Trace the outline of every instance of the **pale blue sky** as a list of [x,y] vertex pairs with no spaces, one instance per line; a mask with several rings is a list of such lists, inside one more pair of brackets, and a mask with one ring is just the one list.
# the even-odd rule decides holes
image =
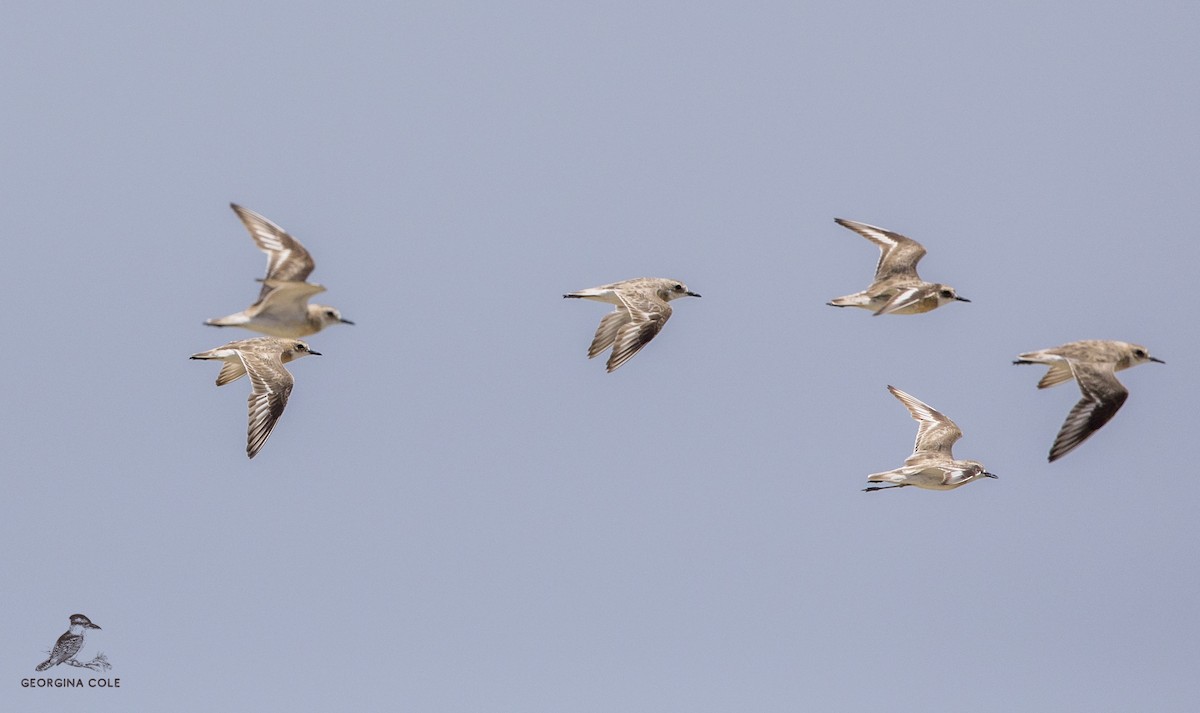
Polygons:
[[[1197,519],[1190,452],[1197,392],[1194,287],[1200,112],[1195,3],[640,3],[68,3],[10,3],[0,14],[4,328],[4,560],[0,703],[6,710],[650,711],[1189,711],[1198,699]],[[251,333],[202,325],[252,302],[265,262],[227,204],[235,200],[286,227],[314,253],[322,297],[358,325],[332,328],[308,340],[323,355],[291,365],[297,382],[286,414],[256,460],[245,459],[245,384],[215,389],[216,367],[186,357]],[[1112,423],[1054,465],[1045,456],[1077,390],[1036,390],[1041,368],[1011,366],[1015,354],[1088,337],[1139,342],[1167,362],[1121,373],[1132,395]],[[637,276],[678,277],[704,298],[679,302],[663,334],[614,375],[584,354],[605,306],[561,299],[564,292]],[[832,218],[881,224],[926,244],[922,273],[974,300],[915,317],[880,317],[823,303],[867,286],[878,251]],[[951,492],[860,493],[867,474],[896,467],[910,451],[916,426],[885,386],[892,383],[950,415],[966,434],[955,450],[1001,476]],[[99,624],[83,653],[107,653],[121,690],[27,690],[19,687],[78,610]]]

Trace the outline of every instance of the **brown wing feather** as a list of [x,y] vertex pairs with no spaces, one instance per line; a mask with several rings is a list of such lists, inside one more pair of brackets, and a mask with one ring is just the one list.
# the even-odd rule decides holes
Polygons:
[[249,420],[247,442],[247,454],[251,459],[256,455],[270,435],[283,412],[294,383],[292,376],[283,366],[278,355],[242,354],[242,361],[253,387],[248,400]]
[[664,301],[655,296],[639,295],[621,297],[629,317],[629,322],[620,327],[616,333],[612,352],[606,366],[608,372],[612,372],[631,358],[655,337],[660,332],[672,313],[671,307]]
[[[263,281],[290,282],[304,282],[315,267],[310,254],[300,243],[282,228],[260,214],[235,204],[230,205],[243,222],[258,246],[268,257],[267,271]],[[268,285],[264,285],[260,292],[260,301],[271,289]]]
[[953,458],[952,453],[953,444],[962,437],[962,432],[953,421],[939,411],[910,395],[890,385],[888,390],[905,405],[913,419],[920,423],[915,441],[913,455],[905,462],[911,464],[930,459],[942,460]]
[[593,358],[613,345],[620,329],[630,322],[629,310],[619,306],[615,311],[607,314],[602,318],[588,351],[588,357]]
[[881,254],[876,268],[875,281],[898,277],[907,277],[919,280],[916,269],[916,265],[926,253],[925,248],[919,243],[901,234],[864,223],[837,218],[837,223],[859,234],[879,247]]
[[1071,365],[1084,396],[1070,411],[1054,441],[1049,456],[1049,461],[1053,462],[1076,448],[1112,419],[1128,397],[1128,391],[1115,377],[1111,364],[1090,365],[1072,363]]

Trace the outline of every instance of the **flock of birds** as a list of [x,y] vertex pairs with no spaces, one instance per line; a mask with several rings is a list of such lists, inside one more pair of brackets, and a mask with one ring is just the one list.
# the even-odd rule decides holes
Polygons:
[[307,250],[285,230],[263,216],[236,204],[230,205],[249,231],[256,244],[268,256],[267,272],[257,301],[247,309],[225,317],[207,320],[205,324],[217,327],[241,327],[271,336],[234,341],[190,357],[199,360],[221,360],[223,364],[216,381],[216,386],[223,386],[247,375],[251,384],[249,403],[249,423],[246,452],[250,459],[257,454],[271,433],[284,410],[294,384],[293,376],[282,365],[304,356],[320,354],[298,339],[338,323],[353,324],[332,307],[307,303],[311,297],[325,290],[323,286],[306,282],[316,265]]
[[[258,300],[244,311],[204,322],[215,327],[242,327],[268,336],[235,341],[192,355],[192,359],[223,361],[215,384],[220,387],[247,375],[251,385],[246,453],[253,459],[268,438],[284,410],[295,381],[283,364],[318,353],[298,338],[314,334],[335,323],[353,324],[332,307],[308,303],[310,298],[326,288],[306,281],[315,264],[307,250],[282,228],[254,211],[230,204],[268,260]],[[1042,389],[1075,380],[1083,396],[1069,413],[1050,450],[1049,462],[1068,454],[1113,418],[1129,394],[1114,373],[1145,362],[1161,362],[1140,345],[1119,341],[1085,340],[1020,354],[1013,364],[1042,364],[1050,367],[1037,386]],[[670,301],[683,297],[701,297],[680,281],[666,278],[637,278],[563,294],[564,298],[590,299],[615,305],[615,309],[602,318],[587,353],[590,359],[608,351],[607,372],[613,372],[634,356],[659,334],[672,313]],[[876,315],[925,313],[954,301],[970,302],[949,285],[925,282],[915,268],[927,251],[919,242],[880,227],[838,218],[836,222],[874,243],[881,251],[872,284],[863,291],[830,300],[829,306],[866,308]],[[900,468],[868,475],[868,482],[886,484],[864,488],[866,492],[910,486],[947,491],[978,479],[998,477],[977,461],[954,459],[951,448],[963,433],[951,419],[908,393],[887,386],[919,424],[914,451]]]
[[[1110,420],[1128,397],[1128,390],[1115,378],[1115,372],[1149,361],[1163,363],[1140,345],[1110,340],[1081,340],[1052,348],[1019,354],[1013,364],[1044,364],[1050,368],[1037,385],[1043,389],[1074,379],[1083,396],[1070,411],[1048,454],[1050,463],[1072,451]],[[954,301],[970,302],[948,285],[926,282],[919,277],[915,266],[927,252],[921,244],[901,234],[859,222],[835,218],[836,222],[879,246],[881,252],[872,285],[860,292],[831,300],[828,305],[869,309],[875,315],[924,313]],[[997,478],[978,461],[953,459],[952,446],[963,434],[953,420],[914,397],[889,385],[888,390],[904,404],[919,425],[913,453],[900,468],[869,475],[867,481],[891,484],[864,488],[866,492],[909,486],[945,491],[982,478]]]

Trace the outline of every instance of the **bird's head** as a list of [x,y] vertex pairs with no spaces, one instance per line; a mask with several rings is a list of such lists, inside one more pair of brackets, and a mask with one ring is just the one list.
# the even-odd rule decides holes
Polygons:
[[946,304],[953,301],[970,302],[969,299],[959,296],[954,288],[950,286],[942,284],[938,284],[936,294],[939,306]]
[[70,618],[70,624],[73,626],[77,625],[85,628],[100,629],[101,627],[92,623],[88,617],[82,614],[73,614]]
[[353,322],[342,317],[339,310],[330,306],[315,304],[309,304],[308,308],[309,316],[319,322],[322,328],[334,324],[348,324],[353,325]]
[[659,297],[665,301],[670,301],[684,296],[701,297],[700,294],[690,291],[684,283],[675,280],[663,279],[657,291]]

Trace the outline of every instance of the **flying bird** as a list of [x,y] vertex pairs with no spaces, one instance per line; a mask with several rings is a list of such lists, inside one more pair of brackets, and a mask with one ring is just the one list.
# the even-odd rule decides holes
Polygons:
[[272,337],[258,337],[229,343],[214,349],[192,355],[190,359],[207,360],[223,360],[223,365],[216,380],[216,386],[223,386],[248,374],[252,389],[248,399],[249,421],[246,452],[249,458],[254,458],[269,436],[283,412],[294,383],[292,375],[284,368],[284,364],[308,355],[320,355],[302,341]]
[[878,246],[881,252],[872,284],[861,292],[832,299],[827,305],[841,307],[858,307],[871,310],[875,316],[883,314],[915,314],[927,312],[953,301],[971,302],[957,294],[954,288],[944,284],[924,282],[918,275],[916,265],[927,252],[920,243],[897,233],[863,223],[837,218],[837,223],[859,234]]
[[1044,364],[1050,368],[1037,385],[1040,390],[1075,379],[1083,396],[1071,410],[1056,437],[1047,459],[1052,462],[1072,451],[1113,418],[1128,397],[1128,390],[1116,379],[1115,372],[1148,362],[1166,363],[1150,355],[1145,347],[1121,341],[1081,340],[1053,348],[1019,354],[1013,364]]
[[865,492],[910,486],[936,490],[950,490],[983,477],[994,478],[999,476],[987,471],[981,462],[970,460],[955,460],[952,453],[952,445],[961,438],[962,432],[954,422],[943,414],[907,393],[889,385],[888,390],[906,406],[914,420],[919,423],[913,454],[907,458],[903,466],[894,470],[868,475],[868,482],[883,482],[892,484],[865,488]]
[[246,310],[220,318],[206,320],[205,324],[220,327],[237,326],[277,337],[296,338],[313,334],[332,324],[355,324],[343,318],[338,310],[329,306],[307,303],[312,296],[325,291],[323,286],[306,282],[315,265],[311,255],[299,242],[279,226],[261,215],[236,204],[230,205],[243,222],[257,245],[267,256],[267,270],[258,300]]
[[637,278],[565,294],[562,297],[589,299],[616,305],[616,309],[603,317],[588,351],[588,357],[593,358],[611,347],[612,351],[607,362],[607,372],[613,372],[649,343],[662,329],[672,313],[669,302],[684,296],[701,297],[698,293],[691,292],[683,282],[667,278]]

